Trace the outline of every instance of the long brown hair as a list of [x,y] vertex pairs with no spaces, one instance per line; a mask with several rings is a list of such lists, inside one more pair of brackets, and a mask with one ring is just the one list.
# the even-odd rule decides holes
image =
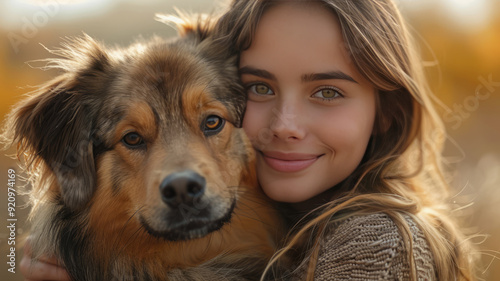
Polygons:
[[[412,248],[412,235],[405,216],[416,222],[425,235],[433,255],[438,280],[474,280],[472,247],[451,216],[451,210],[446,200],[450,190],[444,174],[441,154],[445,137],[445,129],[431,102],[431,93],[426,83],[422,66],[409,31],[396,6],[391,0],[352,1],[342,0],[309,0],[318,2],[335,14],[339,20],[345,45],[357,70],[374,85],[378,92],[377,111],[374,132],[363,161],[351,175],[336,188],[347,192],[323,206],[319,214],[298,229],[294,229],[292,237],[271,262],[269,268],[304,239],[309,241],[307,245],[317,245],[321,235],[322,226],[329,221],[343,219],[352,215],[383,212],[390,216],[397,226],[406,243],[412,281],[417,279]],[[233,44],[235,54],[250,47],[259,20],[268,7],[280,4],[281,0],[234,0],[229,9],[219,20],[217,27],[221,40],[228,40],[228,44]],[[318,256],[318,246],[310,246],[308,253],[308,280],[312,280]],[[295,0],[304,2],[308,0]]]

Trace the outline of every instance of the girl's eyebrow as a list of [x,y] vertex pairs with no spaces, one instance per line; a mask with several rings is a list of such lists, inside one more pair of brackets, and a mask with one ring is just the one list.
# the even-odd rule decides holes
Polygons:
[[239,75],[246,74],[247,74],[263,78],[276,81],[277,80],[275,76],[271,73],[265,70],[259,69],[249,66],[245,66],[241,68],[239,68],[238,73]]
[[[336,79],[345,80],[359,84],[357,81],[347,74],[341,71],[330,71],[326,72],[306,74],[302,75],[301,80],[305,82],[315,81],[322,80],[334,80]],[[265,70],[259,69],[249,66],[244,66],[238,70],[239,75],[247,74],[267,79],[277,81],[276,77],[271,73]]]
[[353,82],[357,84],[360,84],[350,76],[347,74],[341,71],[327,71],[329,72],[316,73],[306,74],[302,75],[302,81],[307,82],[321,80],[325,80],[338,79],[345,80]]

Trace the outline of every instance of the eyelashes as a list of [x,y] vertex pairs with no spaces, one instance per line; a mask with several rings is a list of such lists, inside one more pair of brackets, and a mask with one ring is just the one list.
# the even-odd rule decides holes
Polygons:
[[339,98],[343,98],[344,96],[341,91],[337,88],[335,87],[327,86],[323,88],[321,88],[315,92],[312,96],[312,97],[319,98],[325,100],[331,100]]
[[247,92],[253,93],[257,95],[269,95],[274,94],[270,87],[263,83],[256,83],[249,85],[247,88]]
[[[330,102],[345,96],[343,92],[339,88],[332,86],[321,86],[316,88],[311,96],[313,98],[321,100],[321,101]],[[247,92],[250,98],[253,96],[262,98],[276,94],[271,87],[264,83],[260,82],[256,82],[246,86]]]

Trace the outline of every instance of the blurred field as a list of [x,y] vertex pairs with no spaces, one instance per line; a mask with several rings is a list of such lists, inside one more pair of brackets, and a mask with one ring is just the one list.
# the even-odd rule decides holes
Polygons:
[[[456,189],[454,201],[459,206],[469,206],[461,211],[469,231],[484,235],[474,240],[482,251],[482,280],[500,280],[500,255],[500,138],[500,0],[399,0],[398,4],[411,25],[420,45],[424,60],[428,68],[428,75],[442,117],[448,127],[449,135],[445,154],[450,162],[450,169],[454,171],[453,185]],[[38,1],[49,5],[41,6],[36,4],[37,0],[1,0],[0,5],[0,117],[2,121],[9,108],[34,86],[55,75],[53,71],[44,71],[30,67],[26,62],[51,56],[40,44],[52,48],[57,46],[63,37],[86,33],[110,45],[127,45],[139,37],[148,38],[154,34],[165,37],[176,35],[174,29],[153,20],[155,13],[173,13],[174,6],[186,11],[201,12],[215,11],[221,4],[205,0],[78,0]],[[7,177],[9,168],[14,168],[20,172],[15,162],[1,153],[0,162],[0,224],[5,226],[0,227],[0,280],[22,280],[20,273],[12,274],[7,271],[9,231],[7,227]],[[22,221],[26,219],[26,210],[19,207],[23,198],[17,195],[17,233],[16,238],[18,243],[23,232]],[[20,261],[22,250],[17,245],[16,262]],[[22,186],[18,176],[17,187]]]

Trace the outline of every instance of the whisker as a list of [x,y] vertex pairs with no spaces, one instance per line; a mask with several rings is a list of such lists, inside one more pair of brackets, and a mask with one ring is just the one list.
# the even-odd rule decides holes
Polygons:
[[[144,206],[142,206],[136,210],[128,219],[121,229],[120,233],[115,240],[115,246],[116,248],[121,240],[122,242],[122,236],[123,238],[127,227],[133,218],[138,212],[144,208]],[[138,235],[140,230],[143,228],[139,227],[138,228],[138,229],[131,234],[127,239],[124,244],[119,251],[117,255],[118,256],[120,256],[125,249],[133,242]]]

